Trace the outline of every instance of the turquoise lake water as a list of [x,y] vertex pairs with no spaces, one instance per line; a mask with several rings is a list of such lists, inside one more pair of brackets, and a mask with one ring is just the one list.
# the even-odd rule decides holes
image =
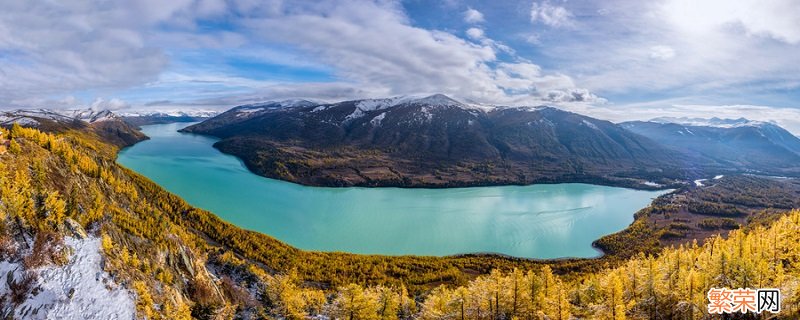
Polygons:
[[406,255],[448,255],[464,253],[489,252],[529,258],[593,257],[600,255],[590,244],[600,237],[623,229],[633,221],[633,214],[665,191],[654,192],[584,184],[567,184],[437,189],[367,188],[335,188],[309,187],[258,176],[247,170],[238,158],[220,152],[212,147],[216,138],[176,132],[188,123],[142,126],[143,132],[152,138],[119,152],[119,163],[148,177],[171,192],[178,195],[197,207],[211,211],[223,219],[246,229],[262,232],[301,249],[324,251],[340,251],[368,254]]

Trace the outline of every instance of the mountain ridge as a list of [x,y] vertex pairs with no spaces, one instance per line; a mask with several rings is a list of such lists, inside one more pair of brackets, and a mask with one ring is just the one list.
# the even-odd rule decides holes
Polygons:
[[79,109],[17,109],[19,110],[0,111],[0,126],[10,127],[15,123],[30,127],[35,127],[47,132],[65,132],[71,130],[79,131],[89,129],[114,144],[121,147],[129,146],[148,138],[136,128],[124,121],[122,117],[109,110]]
[[679,123],[638,121],[622,122],[621,126],[631,131],[654,140],[671,149],[688,155],[694,159],[695,163],[702,163],[711,171],[719,173],[747,172],[765,174],[797,176],[800,172],[797,164],[800,163],[800,139],[772,122],[751,121],[742,118],[733,120],[718,119],[709,125],[697,125],[706,123],[695,119]]
[[528,107],[510,107],[464,104],[442,94],[422,97],[401,97],[355,100],[332,103],[283,107],[278,103],[233,108],[201,123],[187,127],[181,131],[213,135],[223,139],[214,146],[225,152],[239,156],[252,171],[265,176],[311,185],[336,186],[373,186],[438,187],[559,182],[589,182],[651,188],[641,183],[654,178],[668,184],[685,174],[674,169],[675,157],[648,139],[629,132],[610,122],[592,118],[546,106]]

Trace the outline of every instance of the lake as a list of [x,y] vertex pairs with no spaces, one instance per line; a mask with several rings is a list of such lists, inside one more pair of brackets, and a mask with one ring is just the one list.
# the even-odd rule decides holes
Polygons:
[[465,253],[496,253],[529,258],[593,257],[601,254],[591,246],[592,241],[623,229],[633,221],[633,214],[667,191],[644,191],[613,187],[582,184],[561,184],[440,189],[366,188],[338,188],[310,187],[262,177],[251,173],[238,158],[220,152],[212,147],[217,138],[176,132],[189,123],[142,126],[143,132],[151,138],[121,151],[118,158],[120,164],[148,177],[169,191],[181,197],[194,206],[211,211],[223,219],[243,228],[264,233],[301,249],[323,251],[340,251],[367,254],[442,256]]

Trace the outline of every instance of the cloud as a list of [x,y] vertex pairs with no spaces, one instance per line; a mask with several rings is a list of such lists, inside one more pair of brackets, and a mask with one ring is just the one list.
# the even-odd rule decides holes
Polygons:
[[582,17],[580,23],[574,23],[569,30],[545,29],[537,47],[541,55],[554,58],[549,62],[564,66],[558,71],[572,76],[575,82],[597,94],[614,99],[658,99],[666,97],[703,96],[715,95],[722,102],[761,104],[757,97],[768,95],[781,100],[781,104],[789,104],[792,95],[784,92],[800,89],[800,66],[797,62],[800,43],[794,43],[796,34],[800,34],[800,14],[798,6],[787,6],[793,1],[785,0],[764,1],[762,6],[753,1],[700,1],[667,0],[658,2],[612,0],[608,2],[584,3],[564,2],[575,15]]
[[472,27],[474,28],[469,28],[466,32],[466,33],[469,37],[473,39],[478,40],[485,38],[485,35],[483,30],[479,28],[476,28]]
[[660,60],[667,60],[671,59],[675,57],[675,50],[668,46],[660,45],[650,47],[650,58]]
[[479,11],[472,8],[468,8],[464,13],[464,21],[467,23],[473,24],[485,22],[484,15]]
[[91,3],[77,2],[62,3],[33,1],[12,1],[4,3],[0,18],[0,100],[5,101],[27,97],[94,88],[118,88],[142,83],[155,78],[167,65],[167,57],[161,49],[148,44],[141,29],[141,21],[122,7],[109,4],[95,6]]
[[108,100],[101,98],[96,98],[89,106],[90,109],[95,110],[117,110],[129,108],[131,106],[126,102],[117,98],[113,98]]
[[[306,7],[302,11],[288,3],[283,11],[290,13],[246,20],[247,27],[268,42],[277,42],[300,48],[312,57],[330,65],[339,79],[336,89],[369,96],[439,92],[474,101],[501,103],[505,102],[534,103],[563,101],[562,97],[552,98],[551,91],[569,92],[577,88],[568,76],[547,74],[543,72],[533,73],[509,72],[515,69],[536,65],[525,61],[503,63],[503,67],[496,67],[498,52],[510,49],[487,37],[481,28],[470,28],[466,34],[478,43],[469,42],[448,32],[424,29],[412,26],[404,12],[394,4],[373,2],[366,3],[345,1]],[[267,92],[289,94],[300,86],[284,85],[265,88]],[[297,93],[309,93],[306,88]],[[355,90],[344,90],[351,85]]]
[[707,33],[726,28],[741,29],[748,34],[754,36],[766,36],[792,44],[800,43],[800,7],[796,1],[790,0],[772,0],[768,1],[752,0],[729,1],[723,0],[694,1],[689,0],[670,0],[665,2],[661,8],[668,21],[687,33]]
[[571,12],[564,7],[553,5],[548,1],[544,1],[540,2],[533,2],[531,7],[530,16],[530,21],[534,23],[541,23],[553,27],[560,27],[572,25],[572,20],[573,16]]
[[[515,73],[508,70],[538,66],[516,55],[512,48],[487,36],[483,28],[470,28],[464,38],[447,31],[425,29],[415,26],[398,1],[318,1],[178,0],[165,4],[155,0],[138,0],[126,2],[71,2],[65,3],[18,1],[5,5],[0,16],[0,101],[7,107],[71,104],[75,105],[121,107],[125,104],[143,104],[156,100],[169,100],[171,104],[209,103],[281,96],[301,96],[309,98],[355,98],[418,93],[444,93],[478,102],[558,103],[568,96],[550,93],[581,91],[568,76],[540,71],[534,74]],[[330,74],[329,82],[263,80],[225,68],[227,59]],[[481,12],[469,7],[464,13],[464,20],[471,24],[486,22]],[[55,96],[81,96],[81,99],[53,103]],[[112,98],[116,94],[127,103]],[[498,68],[500,61],[507,66]]]

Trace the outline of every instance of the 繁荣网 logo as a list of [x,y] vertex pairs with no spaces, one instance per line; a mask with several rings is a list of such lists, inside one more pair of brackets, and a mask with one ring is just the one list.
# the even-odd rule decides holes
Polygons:
[[707,294],[709,300],[708,309],[709,314],[739,313],[744,313],[751,312],[759,314],[763,312],[779,313],[781,309],[781,296],[780,289],[767,288],[763,289],[739,288],[735,289],[721,288],[711,288]]

